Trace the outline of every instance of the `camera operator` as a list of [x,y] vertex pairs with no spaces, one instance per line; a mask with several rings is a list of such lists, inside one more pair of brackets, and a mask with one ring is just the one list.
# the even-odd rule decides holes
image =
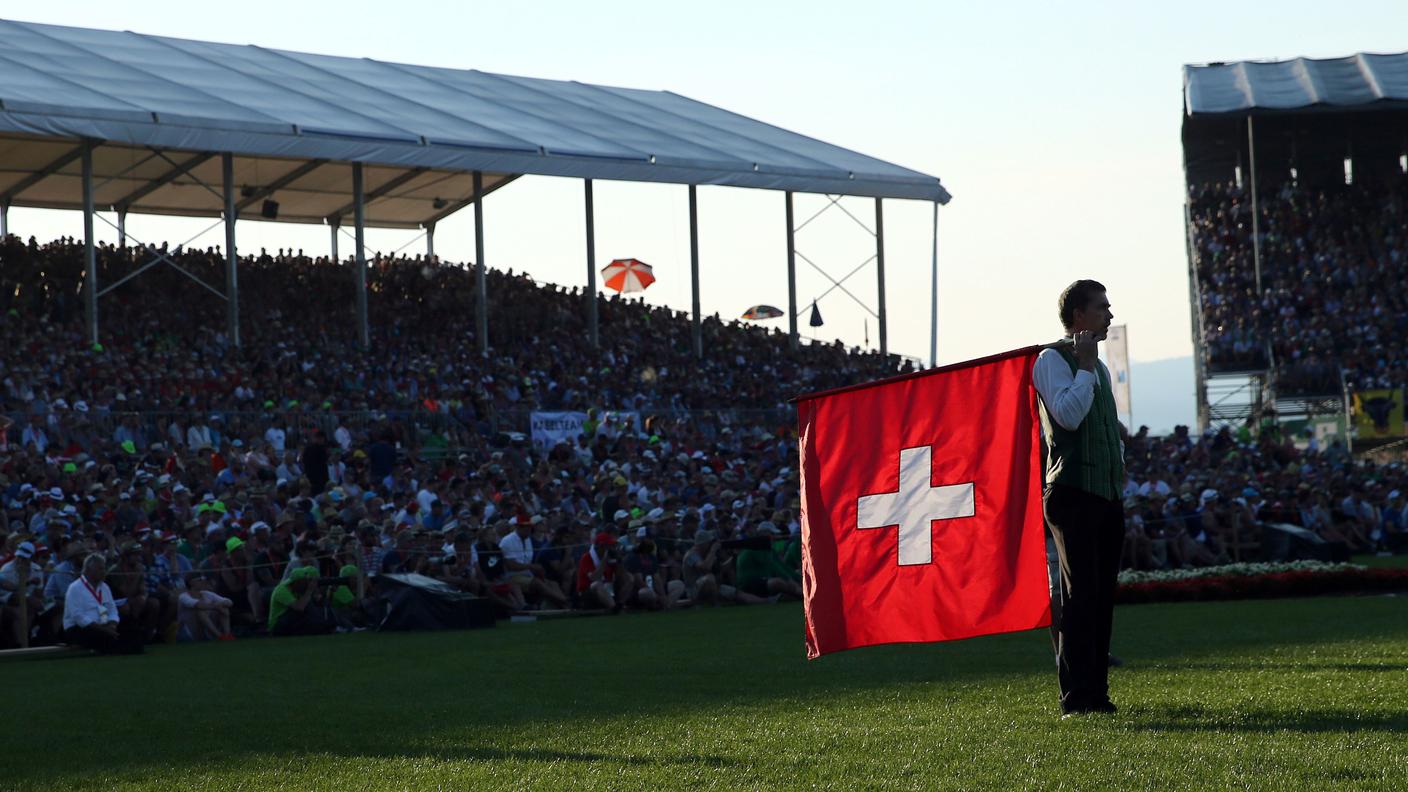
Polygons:
[[318,598],[319,572],[315,566],[304,566],[293,570],[288,579],[276,586],[271,596],[268,627],[272,635],[281,636],[323,634],[331,631],[332,627],[325,615],[322,603]]

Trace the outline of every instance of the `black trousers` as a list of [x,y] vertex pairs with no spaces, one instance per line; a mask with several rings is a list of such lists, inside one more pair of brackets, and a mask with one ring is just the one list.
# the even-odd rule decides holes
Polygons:
[[283,613],[272,628],[272,635],[279,636],[316,635],[331,632],[336,626],[330,622],[323,605],[310,601],[302,612],[290,608]]
[[1044,495],[1044,513],[1057,549],[1062,581],[1053,608],[1061,707],[1067,712],[1089,708],[1108,700],[1108,658],[1111,636],[1114,599],[1124,536],[1124,516],[1122,502],[1104,499],[1076,488],[1050,484]]
[[87,627],[73,627],[66,630],[64,636],[67,642],[81,646],[103,654],[141,654],[144,650],[143,637],[140,630],[119,628],[116,637],[92,625]]

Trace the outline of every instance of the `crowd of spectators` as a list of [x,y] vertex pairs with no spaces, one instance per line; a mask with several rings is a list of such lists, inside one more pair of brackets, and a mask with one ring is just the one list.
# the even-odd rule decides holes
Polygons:
[[1408,297],[1397,287],[1408,267],[1408,181],[1408,177],[1387,182],[1308,188],[1291,182],[1258,191],[1261,288],[1258,293],[1252,236],[1251,202],[1248,191],[1234,184],[1208,184],[1193,188],[1190,197],[1191,240],[1196,266],[1205,358],[1210,371],[1236,371],[1276,366],[1278,393],[1312,395],[1339,394],[1341,368],[1351,389],[1401,388],[1408,380]]
[[[172,268],[160,267],[127,282],[101,301],[102,344],[87,343],[81,306],[82,246],[71,239],[47,244],[0,239],[0,323],[8,352],[0,367],[0,647],[66,640],[106,651],[139,651],[146,642],[357,630],[376,624],[377,575],[415,572],[485,598],[502,616],[527,610],[662,610],[729,602],[751,604],[801,596],[796,425],[784,401],[796,394],[902,373],[908,362],[835,344],[790,347],[785,333],[710,317],[704,324],[705,357],[693,358],[689,317],[636,301],[600,298],[602,348],[589,347],[583,331],[583,294],[506,272],[489,271],[490,353],[476,351],[473,273],[462,267],[416,258],[376,259],[369,271],[371,348],[357,344],[352,283],[346,264],[280,251],[241,262],[243,345],[225,338],[225,304]],[[1341,447],[1300,451],[1272,433],[1194,437],[1182,428],[1168,437],[1128,436],[1126,567],[1151,568],[1214,564],[1253,553],[1269,520],[1300,524],[1348,551],[1381,551],[1402,536],[1408,469],[1353,462]],[[578,438],[547,448],[534,447],[526,434],[531,410],[581,410],[591,415]],[[162,251],[191,275],[220,283],[224,258],[213,250]],[[150,252],[102,247],[99,282],[113,283],[143,264]],[[640,424],[610,417],[623,409],[641,416]]]
[[[65,638],[109,651],[129,651],[148,641],[362,629],[378,573],[418,572],[490,599],[503,614],[528,608],[659,609],[728,601],[754,603],[799,595],[798,502],[794,421],[784,404],[792,395],[900,373],[910,365],[897,357],[820,343],[791,348],[785,333],[710,317],[703,322],[704,359],[692,355],[691,321],[679,312],[618,298],[599,298],[602,348],[586,341],[582,291],[538,284],[522,273],[488,272],[490,352],[477,352],[474,274],[463,267],[417,258],[377,258],[368,271],[371,348],[358,345],[351,272],[344,263],[281,251],[240,261],[242,345],[225,337],[225,303],[165,263],[123,284],[100,301],[101,344],[88,344],[82,307],[83,245],[71,239],[43,245],[11,236],[0,240],[0,321],[8,353],[0,364],[0,461],[2,646]],[[224,282],[219,249],[149,251],[100,247],[99,283],[116,283],[158,252],[208,284]],[[592,414],[577,442],[536,450],[524,435],[531,410],[583,410]],[[639,425],[597,419],[598,410],[632,411],[643,418]]]
[[1161,569],[1212,565],[1261,559],[1271,554],[1275,537],[1289,542],[1289,534],[1269,530],[1268,525],[1287,524],[1312,532],[1328,551],[1342,558],[1354,553],[1386,553],[1408,550],[1408,466],[1353,459],[1339,440],[1323,448],[1316,441],[1303,449],[1275,430],[1263,430],[1257,437],[1226,427],[1197,436],[1181,425],[1168,435],[1153,438],[1145,427],[1125,438],[1128,477],[1125,490],[1126,530],[1123,565],[1130,569]]

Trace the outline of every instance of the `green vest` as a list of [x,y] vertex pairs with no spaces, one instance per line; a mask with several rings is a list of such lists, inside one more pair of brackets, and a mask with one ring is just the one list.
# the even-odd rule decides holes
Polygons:
[[[1125,481],[1116,409],[1111,386],[1105,368],[1096,364],[1098,383],[1090,410],[1076,431],[1066,430],[1052,418],[1044,402],[1039,399],[1040,415],[1047,453],[1046,483],[1074,487],[1108,500],[1120,501]],[[1075,355],[1063,348],[1057,350],[1070,366],[1073,374],[1079,369]]]

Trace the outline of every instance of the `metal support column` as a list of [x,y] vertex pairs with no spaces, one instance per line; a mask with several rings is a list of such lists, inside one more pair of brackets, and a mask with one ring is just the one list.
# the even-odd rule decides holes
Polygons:
[[434,244],[435,224],[431,223],[426,226],[426,256],[427,260],[433,260],[435,255],[434,250]]
[[888,354],[887,331],[887,321],[885,275],[884,238],[882,198],[875,198],[875,222],[877,279],[878,287],[877,293],[879,350],[883,354]]
[[82,161],[81,172],[86,275],[85,280],[86,323],[89,331],[89,343],[96,345],[98,341],[98,291],[96,257],[93,222],[94,217],[93,162],[91,143],[83,146],[81,157]]
[[939,211],[939,204],[936,200],[933,205],[933,220],[931,246],[932,259],[931,268],[931,325],[930,364],[931,368],[937,366],[937,323],[938,289],[937,242]]
[[688,191],[690,246],[693,325],[692,329],[693,347],[696,358],[702,358],[703,348],[700,300],[697,207],[697,185],[689,184]]
[[340,263],[339,246],[340,223],[336,222],[330,222],[330,252],[331,258],[334,263]]
[[785,191],[785,212],[788,292],[789,344],[792,349],[796,349],[799,345],[797,317],[796,288],[796,257],[794,231],[795,230],[793,192]]
[[8,220],[9,202],[0,203],[0,238],[7,236],[9,232],[8,225]]
[[353,162],[354,217],[355,227],[355,258],[354,271],[359,340],[363,349],[369,348],[370,344],[366,282],[367,278],[367,269],[364,246],[364,230],[365,218],[363,168],[361,162]]
[[1259,211],[1256,162],[1254,138],[1254,128],[1252,115],[1248,115],[1247,122],[1247,128],[1250,163],[1249,167],[1252,221],[1252,243],[1254,262],[1255,284],[1258,296],[1262,290],[1261,265],[1261,254],[1259,234]]
[[241,346],[239,311],[236,234],[237,211],[235,207],[235,190],[232,153],[222,153],[222,171],[224,204],[226,271],[227,333],[231,343],[237,348]]
[[587,286],[585,294],[586,308],[590,342],[593,348],[599,348],[599,328],[595,260],[594,202],[593,193],[593,183],[591,179],[584,179],[586,246]]
[[477,307],[476,311],[478,344],[479,351],[483,353],[488,351],[487,290],[487,277],[484,256],[484,240],[483,223],[484,215],[482,207],[483,193],[483,176],[481,171],[473,171],[473,180],[475,245],[476,287]]
[[118,249],[124,249],[127,243],[126,226],[126,222],[127,210],[119,209],[117,213]]

